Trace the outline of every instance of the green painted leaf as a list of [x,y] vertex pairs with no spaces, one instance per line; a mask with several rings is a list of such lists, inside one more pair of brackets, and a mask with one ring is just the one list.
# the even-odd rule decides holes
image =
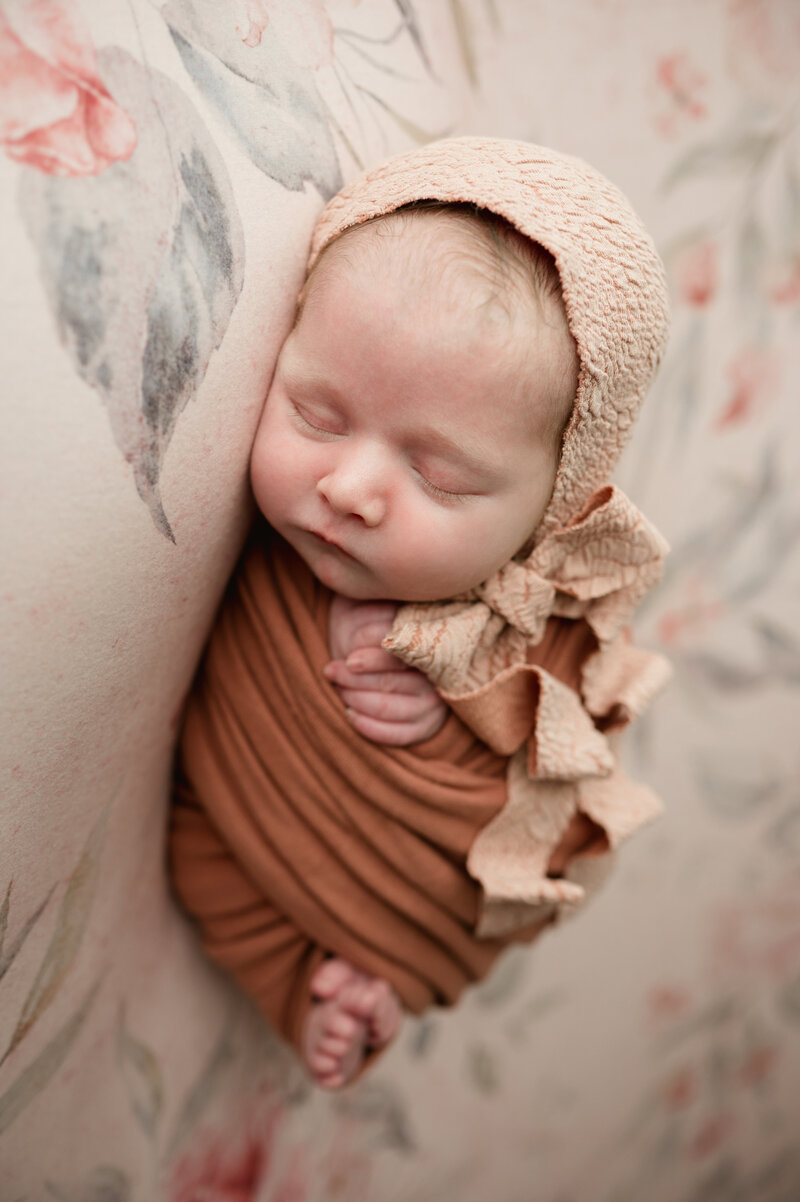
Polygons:
[[361,171],[365,170],[365,163],[357,151],[353,143],[342,126],[336,119],[332,112],[328,111],[328,123],[335,132],[337,136],[345,147],[348,153]]
[[756,167],[767,152],[772,149],[778,136],[775,129],[761,126],[741,127],[737,125],[714,141],[696,145],[676,161],[661,183],[661,191],[667,193],[680,183],[692,177],[714,173],[731,168]]
[[766,257],[766,243],[760,224],[754,212],[750,211],[741,225],[738,240],[738,286],[741,297],[759,311],[763,303],[759,287],[760,277]]
[[167,1146],[167,1157],[171,1156],[195,1128],[200,1117],[216,1093],[235,1056],[235,1049],[233,1035],[233,1012],[231,1008],[226,1016],[218,1039],[194,1083],[190,1087],[178,1114]]
[[499,1078],[494,1058],[490,1050],[485,1044],[474,1044],[467,1049],[467,1065],[469,1077],[478,1090],[483,1093],[494,1093],[499,1087]]
[[135,1038],[127,1028],[124,1012],[121,1008],[117,1039],[117,1054],[132,1109],[141,1127],[149,1137],[154,1138],[162,1112],[164,1099],[163,1076],[159,1062],[154,1052],[141,1041]]
[[410,138],[420,144],[425,144],[433,140],[439,139],[447,135],[451,130],[430,131],[425,129],[398,112],[375,93],[364,87],[360,87],[358,91],[367,96],[384,110]]
[[493,32],[500,33],[502,26],[502,22],[497,2],[497,0],[485,0],[485,9]]
[[669,267],[677,257],[698,243],[706,240],[715,234],[713,223],[705,221],[683,229],[660,247],[660,253],[665,266]]
[[462,0],[450,0],[451,15],[459,47],[470,84],[473,88],[477,88],[479,82],[477,67],[477,60],[470,23]]
[[55,890],[54,885],[39,906],[27,920],[9,947],[7,951],[3,951],[12,882],[10,882],[0,915],[0,981],[10,967],[32,929],[48,904]]
[[79,861],[70,878],[61,903],[54,931],[36,977],[26,999],[19,1019],[9,1045],[0,1063],[19,1045],[54,999],[75,960],[87,926],[99,874],[102,847],[109,810],[107,806],[90,832]]
[[10,1126],[24,1109],[30,1104],[59,1069],[76,1040],[91,1010],[100,985],[99,979],[91,988],[79,1007],[27,1068],[23,1070],[12,1084],[0,1097],[0,1136]]
[[12,879],[8,885],[2,907],[0,907],[0,965],[2,962],[2,956],[5,937],[7,927],[10,904],[10,897],[13,881]]
[[491,975],[474,990],[473,999],[480,1006],[490,1008],[506,1003],[523,985],[529,964],[527,949],[514,948],[509,950],[497,963]]

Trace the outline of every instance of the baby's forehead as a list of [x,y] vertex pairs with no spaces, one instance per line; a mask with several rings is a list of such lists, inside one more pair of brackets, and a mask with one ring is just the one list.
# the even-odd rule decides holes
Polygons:
[[375,279],[407,295],[414,294],[415,303],[452,306],[481,317],[498,317],[512,326],[520,313],[528,323],[563,307],[558,271],[550,253],[491,212],[468,205],[422,202],[351,227],[329,244],[316,263],[306,287],[310,290],[314,278],[332,271]]
[[[387,271],[398,269],[409,279],[429,275],[431,284],[441,277],[442,268],[448,266],[461,269],[465,275],[475,263],[490,263],[488,248],[475,221],[464,221],[444,208],[407,211],[396,211],[348,229],[327,248],[318,265],[334,265],[339,269],[376,269]],[[430,266],[433,261],[437,265],[434,271]]]

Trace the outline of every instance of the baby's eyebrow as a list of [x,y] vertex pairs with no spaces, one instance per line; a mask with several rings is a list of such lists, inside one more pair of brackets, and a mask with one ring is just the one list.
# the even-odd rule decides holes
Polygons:
[[300,389],[310,389],[319,383],[318,377],[313,373],[304,372],[302,368],[298,368],[293,362],[291,358],[280,362],[278,370],[281,378],[286,385]]
[[421,452],[429,451],[444,458],[460,467],[464,467],[471,473],[482,478],[488,478],[498,474],[503,465],[493,464],[482,451],[472,449],[464,443],[451,437],[436,427],[429,426],[415,431],[413,442],[416,449]]

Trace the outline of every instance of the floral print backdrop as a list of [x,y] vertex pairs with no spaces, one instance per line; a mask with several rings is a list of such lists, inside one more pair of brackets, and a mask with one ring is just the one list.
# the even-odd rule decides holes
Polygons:
[[797,412],[800,342],[800,11],[794,0],[711,0],[665,4],[652,0],[574,0],[561,4],[500,2],[455,5],[474,84],[467,127],[542,141],[590,159],[626,190],[658,242],[671,281],[673,327],[669,351],[618,479],[673,545],[663,585],[646,603],[637,626],[640,641],[671,656],[675,680],[628,739],[630,768],[661,792],[667,815],[620,853],[617,873],[592,909],[527,952],[512,952],[492,981],[475,991],[455,1016],[436,1015],[408,1029],[400,1048],[375,1076],[402,1097],[414,1150],[375,1165],[374,1198],[579,1202],[791,1202],[800,1196],[800,760],[796,735],[800,713],[800,443]]
[[[795,1202],[800,1194],[800,758],[798,754],[800,459],[796,412],[800,303],[799,11],[794,0],[455,0],[425,6],[421,0],[236,0],[223,10],[211,0],[138,0],[121,6],[64,0],[0,3],[0,143],[20,172],[14,196],[60,345],[102,409],[154,539],[179,547],[182,533],[162,490],[170,446],[232,323],[245,286],[248,246],[229,169],[234,154],[283,193],[326,197],[359,168],[394,150],[450,132],[489,132],[544,142],[589,158],[627,192],[657,239],[670,276],[675,317],[670,351],[618,478],[673,543],[664,583],[640,615],[638,639],[672,657],[675,681],[628,740],[629,766],[663,795],[667,816],[622,851],[616,874],[589,910],[527,950],[514,950],[458,1010],[413,1021],[369,1078],[335,1098],[313,1092],[237,1000],[176,1103],[156,1041],[123,1004],[115,1005],[109,1070],[150,1168],[135,1170],[110,1150],[89,1173],[53,1175],[13,1198],[295,1202],[340,1198],[385,1202],[498,1199],[507,1202]],[[26,1054],[50,1019],[88,941],[107,834],[104,808],[64,880],[23,913],[11,885],[0,881],[0,985],[32,948],[40,920],[53,925],[20,1011],[4,1010],[0,1136],[20,1130],[40,1094],[72,1067],[108,987],[98,976],[36,1054]],[[214,1120],[214,1097],[234,1080],[241,1103]]]

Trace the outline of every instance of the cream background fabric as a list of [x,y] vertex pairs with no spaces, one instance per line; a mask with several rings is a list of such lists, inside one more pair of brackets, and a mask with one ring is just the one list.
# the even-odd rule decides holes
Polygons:
[[[451,1200],[648,1202],[789,1202],[800,1188],[796,1133],[800,1074],[797,546],[797,322],[800,300],[797,99],[798,26],[794,0],[652,0],[433,0],[431,4],[240,0],[228,7],[190,0],[57,0],[36,9],[77,15],[78,30],[18,28],[23,2],[4,3],[30,56],[15,75],[3,59],[0,254],[3,264],[2,407],[3,712],[0,877],[0,1178],[10,1198],[192,1199],[201,1187],[219,1200]],[[675,323],[663,370],[617,480],[673,544],[665,579],[638,623],[641,645],[669,653],[677,674],[626,750],[630,770],[665,797],[666,816],[630,843],[593,907],[530,952],[514,953],[458,1013],[411,1024],[373,1077],[342,1098],[312,1097],[239,1001],[204,966],[168,901],[161,868],[161,839],[173,722],[245,522],[246,451],[324,189],[390,153],[449,132],[500,134],[557,146],[593,162],[631,197],[666,261]],[[194,313],[194,349],[179,323],[164,345],[185,351],[186,407],[129,421],[140,364],[158,364],[157,313]],[[84,283],[98,261],[117,306],[99,338],[90,292],[56,288],[65,252]],[[131,159],[129,115],[134,115],[149,164]],[[67,175],[44,170],[57,153]]]

